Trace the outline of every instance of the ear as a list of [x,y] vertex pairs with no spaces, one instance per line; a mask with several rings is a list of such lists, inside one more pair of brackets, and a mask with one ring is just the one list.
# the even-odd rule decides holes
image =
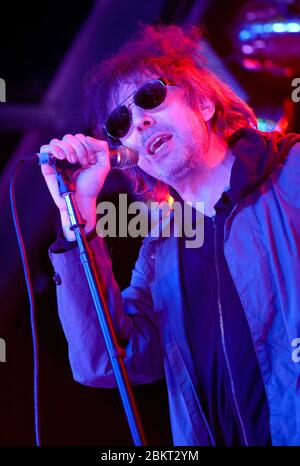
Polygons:
[[203,118],[206,122],[210,121],[213,116],[215,112],[215,105],[211,100],[207,99],[201,103],[201,113]]

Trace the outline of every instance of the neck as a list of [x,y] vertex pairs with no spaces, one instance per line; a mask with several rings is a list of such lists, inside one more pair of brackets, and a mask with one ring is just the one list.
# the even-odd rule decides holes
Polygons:
[[208,216],[213,216],[215,212],[214,206],[221,196],[223,192],[229,188],[231,171],[234,160],[234,157],[227,144],[213,133],[211,133],[209,148],[206,154],[199,159],[199,167],[195,167],[188,176],[173,186],[180,195],[183,200],[187,202],[189,201],[193,202],[200,201],[204,202],[204,214]]

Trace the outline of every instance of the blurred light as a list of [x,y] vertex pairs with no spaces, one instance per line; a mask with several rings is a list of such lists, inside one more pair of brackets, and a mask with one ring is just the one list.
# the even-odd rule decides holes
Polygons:
[[[284,100],[279,106],[276,104],[260,104],[255,110],[258,117],[257,119],[258,123],[258,129],[262,131],[268,132],[273,131],[279,131],[283,133],[286,131],[288,124],[289,117],[286,108],[286,102]],[[287,100],[290,101],[290,99]]]
[[261,131],[265,132],[269,132],[274,131],[277,125],[277,122],[273,120],[269,119],[262,118],[258,118],[257,120],[258,124],[258,129]]
[[281,33],[286,31],[286,25],[282,23],[273,23],[273,31],[277,33]]
[[262,68],[262,66],[260,62],[256,60],[245,58],[244,58],[242,62],[244,67],[249,70],[261,70]]
[[239,34],[240,40],[245,41],[251,38],[251,34],[250,32],[246,30],[241,30]]
[[296,33],[296,32],[300,32],[300,23],[294,22],[289,22],[291,23],[287,23],[286,28],[287,32]]
[[257,49],[261,49],[265,48],[266,44],[265,41],[261,40],[256,40],[254,43],[254,44]]
[[254,50],[252,46],[248,45],[243,45],[242,48],[243,53],[248,55],[253,53]]
[[[299,49],[300,51],[300,18],[296,16],[282,16],[282,12],[277,9],[268,10],[267,8],[261,8],[256,11],[251,10],[244,13],[244,19],[239,19],[238,34],[235,38],[237,48],[239,52],[238,57],[244,67],[251,70],[265,70],[270,73],[280,75],[289,76],[298,74],[300,70]],[[254,15],[250,15],[251,11]],[[250,17],[253,18],[251,22]]]
[[168,199],[167,201],[171,209],[172,209],[172,207],[174,202],[174,198],[170,195],[169,194]]
[[273,25],[270,23],[266,23],[266,25],[265,23],[263,27],[264,31],[264,32],[269,33],[273,32]]
[[252,34],[250,35],[257,34],[262,34],[264,31],[264,25],[262,24],[257,23],[255,24],[250,25],[250,31]]
[[300,22],[291,22],[283,23],[278,22],[274,23],[268,23],[262,24],[258,23],[250,25],[250,24],[245,25],[243,29],[239,33],[239,39],[242,41],[246,41],[250,39],[255,39],[256,35],[261,35],[265,33],[273,33],[271,32],[280,33],[296,33],[300,32]]
[[257,16],[256,13],[252,12],[248,12],[247,14],[247,18],[250,22],[251,21],[255,20]]
[[275,126],[275,130],[284,133],[286,133],[287,130],[289,125],[289,120],[286,116],[282,116]]

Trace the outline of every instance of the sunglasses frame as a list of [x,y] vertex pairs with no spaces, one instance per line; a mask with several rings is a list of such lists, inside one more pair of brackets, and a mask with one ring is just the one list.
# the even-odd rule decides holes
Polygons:
[[[136,106],[144,110],[151,110],[157,108],[165,101],[167,93],[166,88],[168,85],[174,86],[175,84],[168,79],[159,77],[159,78],[152,79],[146,82],[138,89],[131,94],[114,109],[110,114],[106,120],[105,124],[103,125],[103,129],[108,137],[112,138],[114,140],[118,140],[124,137],[128,132],[132,123],[132,114],[128,107],[123,104],[128,100],[133,97],[133,100]],[[153,82],[160,82],[164,86],[165,90],[165,94],[163,100],[159,104],[149,108],[142,107],[135,102],[135,97],[142,89]],[[115,136],[110,133],[107,128],[107,124],[111,116],[117,109],[123,107],[127,109],[128,121],[128,125],[127,129],[125,133],[119,136]]]

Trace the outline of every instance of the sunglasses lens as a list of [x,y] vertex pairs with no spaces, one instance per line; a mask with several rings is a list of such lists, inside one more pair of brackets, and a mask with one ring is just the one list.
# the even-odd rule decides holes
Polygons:
[[138,90],[135,94],[134,100],[135,104],[141,108],[146,109],[152,109],[157,107],[165,100],[166,94],[166,87],[160,80],[154,80],[147,83]]
[[[163,103],[166,97],[166,85],[158,79],[148,82],[135,92],[134,97],[134,104],[143,109],[153,109],[157,107],[162,103]],[[121,105],[114,110],[110,115],[106,123],[106,130],[110,136],[118,139],[124,137],[127,133],[131,124],[131,113],[125,105]]]
[[117,138],[121,138],[126,135],[129,129],[130,125],[130,115],[128,110],[126,106],[119,106],[111,113],[106,123],[106,130],[112,137]]

